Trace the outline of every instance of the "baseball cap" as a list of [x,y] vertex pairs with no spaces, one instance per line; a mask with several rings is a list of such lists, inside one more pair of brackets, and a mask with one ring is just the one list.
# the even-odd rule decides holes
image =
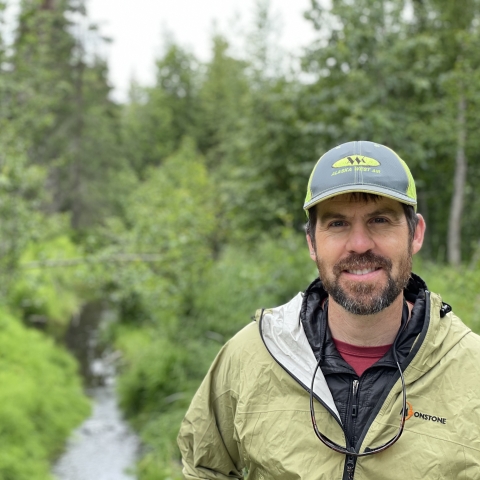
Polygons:
[[308,217],[308,209],[325,200],[340,194],[354,192],[365,192],[387,197],[412,206],[416,209],[417,198],[414,180],[407,165],[392,149],[377,143],[366,141],[355,141],[342,144],[326,152],[317,162],[310,176],[304,207]]

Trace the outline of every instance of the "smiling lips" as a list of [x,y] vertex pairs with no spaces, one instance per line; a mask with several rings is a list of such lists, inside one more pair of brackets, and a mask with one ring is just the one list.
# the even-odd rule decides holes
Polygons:
[[373,272],[380,269],[380,267],[374,267],[372,268],[357,269],[353,270],[353,269],[346,270],[346,272],[352,274],[362,276],[360,275],[365,275]]
[[360,277],[368,275],[383,269],[387,273],[392,271],[392,263],[390,259],[373,253],[369,251],[361,254],[352,253],[346,258],[337,263],[333,268],[333,272],[337,279],[343,274],[341,273],[357,276],[360,280]]

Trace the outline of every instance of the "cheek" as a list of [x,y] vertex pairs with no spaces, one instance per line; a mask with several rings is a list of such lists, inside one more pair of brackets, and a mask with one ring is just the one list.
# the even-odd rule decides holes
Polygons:
[[381,254],[387,256],[392,259],[404,257],[405,255],[410,254],[411,248],[411,243],[407,232],[402,231],[395,234],[382,236],[380,240],[377,243]]
[[326,258],[325,255],[318,255],[317,257],[316,264],[320,274],[323,278],[333,277],[334,275],[333,271],[336,262],[335,262],[329,257]]

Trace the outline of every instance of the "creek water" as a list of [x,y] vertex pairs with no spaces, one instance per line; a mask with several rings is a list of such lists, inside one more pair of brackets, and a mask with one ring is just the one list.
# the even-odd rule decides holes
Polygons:
[[91,416],[78,428],[74,431],[67,443],[64,454],[59,458],[53,467],[52,473],[57,480],[135,480],[134,467],[140,445],[139,440],[122,417],[118,404],[115,389],[115,365],[118,358],[116,354],[102,351],[97,340],[99,331],[103,323],[108,322],[108,312],[100,302],[87,304],[77,317],[73,318],[65,337],[66,345],[79,361],[81,372],[85,381],[86,391],[92,400],[93,407]]

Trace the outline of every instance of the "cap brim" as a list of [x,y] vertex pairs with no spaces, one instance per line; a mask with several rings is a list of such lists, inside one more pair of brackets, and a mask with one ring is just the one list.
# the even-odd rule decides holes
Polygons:
[[327,191],[310,199],[310,201],[303,206],[304,210],[307,210],[313,206],[321,202],[338,195],[348,193],[368,193],[393,199],[405,204],[413,206],[416,211],[417,201],[408,196],[387,188],[376,185],[371,185],[364,184],[362,185],[347,185],[335,188]]

